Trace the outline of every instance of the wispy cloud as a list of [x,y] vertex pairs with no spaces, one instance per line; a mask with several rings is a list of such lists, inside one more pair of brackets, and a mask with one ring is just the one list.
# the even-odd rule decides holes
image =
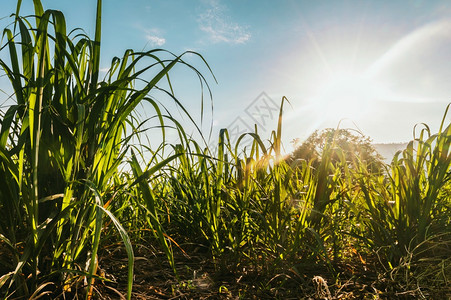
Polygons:
[[251,34],[248,32],[247,28],[231,20],[226,14],[227,8],[217,0],[209,0],[211,1],[206,1],[207,7],[205,11],[199,15],[199,28],[206,33],[207,33],[212,42],[217,43],[221,42],[235,44],[242,44],[246,42],[251,38]]
[[147,33],[146,38],[151,45],[156,46],[161,46],[165,44],[166,43],[166,39],[165,38],[150,34],[148,34]]
[[156,28],[149,28],[145,27],[141,24],[135,24],[135,27],[139,29],[140,31],[144,33],[144,38],[146,39],[147,43],[146,45],[155,46],[159,47],[164,45],[166,43],[166,39],[163,35],[162,31],[160,29]]

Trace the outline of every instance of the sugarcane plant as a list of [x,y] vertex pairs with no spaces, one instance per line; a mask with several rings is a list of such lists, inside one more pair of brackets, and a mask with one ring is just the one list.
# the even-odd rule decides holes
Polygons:
[[[40,290],[44,294],[48,284],[63,282],[63,292],[68,292],[76,284],[83,283],[88,286],[86,295],[90,298],[92,281],[100,278],[96,271],[98,264],[97,255],[105,219],[111,219],[121,237],[128,254],[128,299],[131,295],[133,272],[133,248],[126,231],[110,210],[111,203],[121,198],[121,193],[112,193],[113,197],[105,200],[108,193],[121,187],[118,175],[119,166],[130,156],[129,145],[135,133],[133,113],[138,104],[147,102],[151,104],[162,126],[163,118],[158,102],[148,94],[155,89],[163,90],[179,104],[173,93],[168,74],[176,64],[183,64],[194,71],[203,82],[203,75],[181,59],[184,54],[178,56],[160,49],[141,52],[127,50],[121,58],[113,58],[107,72],[101,77],[100,61],[102,0],[97,1],[95,36],[92,40],[81,30],[67,31],[65,18],[62,12],[55,10],[44,10],[40,0],[33,0],[35,15],[26,17],[20,16],[21,1],[18,2],[12,25],[4,29],[1,50],[5,55],[0,61],[1,70],[6,75],[13,90],[7,109],[1,111],[0,150],[0,209],[5,217],[0,220],[0,229],[2,272],[0,287],[3,295],[37,296]],[[131,163],[136,176],[131,186],[141,186],[145,179],[171,159],[171,158],[143,173],[132,158]],[[163,236],[157,213],[150,208],[149,213],[153,216],[150,222],[169,256],[170,248]]]

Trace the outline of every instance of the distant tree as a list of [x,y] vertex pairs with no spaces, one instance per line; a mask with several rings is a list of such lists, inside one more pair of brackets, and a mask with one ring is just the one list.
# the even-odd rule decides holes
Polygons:
[[[328,152],[331,157],[331,162],[335,164],[345,159],[348,164],[361,162],[365,162],[369,169],[374,172],[382,170],[383,166],[382,157],[377,151],[371,143],[371,139],[357,132],[355,133],[348,129],[338,129],[328,128],[321,131],[315,130],[302,144],[298,145],[288,159],[293,162],[299,159],[309,161],[313,166],[317,166],[323,157],[324,152],[326,145],[332,146],[332,151]],[[295,144],[300,142],[296,139]]]

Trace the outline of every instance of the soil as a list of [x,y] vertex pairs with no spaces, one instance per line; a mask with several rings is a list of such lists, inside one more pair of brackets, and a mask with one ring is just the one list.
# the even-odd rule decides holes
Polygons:
[[[242,266],[233,268],[225,266],[219,267],[213,263],[208,254],[198,250],[189,252],[196,254],[189,256],[183,253],[176,253],[176,276],[163,253],[142,245],[135,247],[134,281],[132,295],[132,299],[418,299],[421,294],[426,295],[426,299],[451,299],[451,289],[445,286],[442,290],[424,291],[410,291],[402,290],[395,284],[372,272],[370,267],[361,264],[336,266],[339,275],[332,276],[326,267],[313,264],[296,265],[289,268],[282,268],[269,276],[260,270]],[[114,249],[104,249],[100,256],[98,273],[110,281],[97,281],[94,285],[94,299],[124,299],[127,292],[127,255],[122,247],[118,246]]]

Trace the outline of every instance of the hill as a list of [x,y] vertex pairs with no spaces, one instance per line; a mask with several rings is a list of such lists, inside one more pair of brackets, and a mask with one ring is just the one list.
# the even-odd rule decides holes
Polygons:
[[375,143],[373,145],[378,152],[384,159],[387,163],[391,162],[391,161],[393,157],[397,151],[405,149],[408,143]]

